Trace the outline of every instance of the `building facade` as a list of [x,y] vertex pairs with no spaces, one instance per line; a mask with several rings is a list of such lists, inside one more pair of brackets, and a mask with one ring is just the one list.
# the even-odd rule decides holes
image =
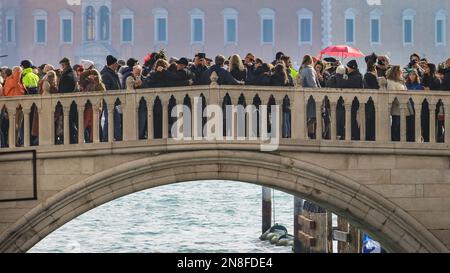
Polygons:
[[0,55],[9,55],[0,59],[1,64],[11,66],[28,57],[36,64],[48,63],[57,64],[62,57],[66,56],[77,62],[81,59],[90,59],[100,65],[104,64],[106,55],[112,54],[124,60],[132,56],[141,59],[150,51],[165,49],[169,56],[184,56],[191,57],[197,52],[202,51],[213,57],[219,53],[230,55],[237,52],[242,55],[251,52],[267,61],[271,61],[278,50],[290,55],[297,64],[305,54],[317,55],[321,48],[331,44],[348,44],[359,48],[366,53],[375,52],[389,55],[393,62],[406,62],[410,52],[417,52],[437,62],[450,55],[447,45],[447,12],[450,8],[450,0],[429,0],[426,6],[419,0],[282,0],[278,1],[268,0],[197,0],[193,1],[175,0],[170,1],[160,0],[0,0]]

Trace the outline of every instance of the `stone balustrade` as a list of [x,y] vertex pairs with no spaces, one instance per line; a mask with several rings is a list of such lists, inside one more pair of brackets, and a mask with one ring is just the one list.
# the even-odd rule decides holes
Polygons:
[[[232,105],[242,104],[246,105],[255,104],[267,105],[276,104],[290,116],[290,133],[282,135],[292,140],[313,141],[332,141],[355,142],[370,141],[378,143],[392,143],[391,126],[391,107],[399,107],[400,119],[400,142],[407,142],[407,124],[406,120],[412,106],[415,112],[413,134],[415,138],[410,141],[426,145],[440,143],[450,143],[450,136],[443,128],[450,128],[450,112],[445,107],[450,104],[450,93],[425,91],[419,92],[367,90],[309,89],[282,87],[230,86],[199,86],[172,88],[149,89],[132,91],[116,91],[27,96],[19,97],[0,97],[0,109],[8,112],[9,119],[8,146],[4,149],[21,149],[15,145],[18,132],[15,125],[16,111],[22,111],[24,120],[24,137],[23,148],[32,145],[30,140],[31,128],[30,114],[33,107],[37,107],[39,135],[39,146],[55,145],[55,110],[62,107],[64,130],[64,142],[59,144],[67,145],[76,144],[91,145],[84,134],[84,114],[87,107],[92,106],[93,135],[92,142],[97,143],[101,142],[99,123],[101,122],[101,108],[106,105],[108,110],[108,142],[113,142],[114,122],[113,107],[120,102],[123,113],[123,141],[149,141],[155,139],[170,139],[169,126],[169,108],[176,104],[190,104],[194,114],[199,106],[194,104],[194,97],[202,97],[207,105],[213,104],[222,106],[228,95]],[[318,133],[311,140],[307,128],[308,113],[313,113],[324,120],[321,107],[324,100],[328,106],[329,134]],[[78,136],[75,141],[70,141],[69,116],[72,108],[77,117],[76,127],[83,130],[77,130]],[[316,132],[323,132],[327,122],[318,122],[315,128]],[[139,124],[147,126],[145,136],[139,135]],[[198,130],[200,124],[193,118],[193,131]],[[439,121],[436,109],[444,110],[444,121],[441,114]],[[337,115],[341,110],[343,124],[339,125]],[[158,134],[154,129],[162,125],[162,132]],[[285,129],[282,114],[280,120],[282,125],[279,130]],[[144,111],[146,121],[142,121],[143,115],[139,115],[139,111]],[[315,110],[307,111],[310,106],[315,106]],[[410,99],[415,103],[408,108]],[[368,136],[370,129],[373,133],[373,137]],[[342,137],[337,133],[341,131]]]

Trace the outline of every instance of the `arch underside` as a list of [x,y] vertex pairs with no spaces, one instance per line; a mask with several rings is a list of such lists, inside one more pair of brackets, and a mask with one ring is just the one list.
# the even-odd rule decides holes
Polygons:
[[272,187],[312,201],[341,216],[345,217],[355,226],[370,234],[389,251],[396,252],[448,252],[447,248],[436,237],[414,218],[374,191],[344,176],[316,165],[281,155],[258,152],[214,150],[190,152],[177,152],[148,157],[120,165],[92,176],[64,190],[44,201],[20,219],[0,236],[0,252],[26,252],[46,236],[71,220],[88,211],[105,203],[132,193],[151,188],[175,183],[202,180],[232,180]]

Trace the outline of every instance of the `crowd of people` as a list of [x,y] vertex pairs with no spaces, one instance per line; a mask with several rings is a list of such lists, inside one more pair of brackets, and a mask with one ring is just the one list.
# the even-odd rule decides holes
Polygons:
[[[207,58],[206,53],[199,53],[191,60],[185,57],[168,59],[164,50],[147,55],[141,65],[137,59],[119,60],[110,54],[106,59],[106,64],[101,71],[97,70],[93,61],[83,60],[73,66],[69,58],[63,58],[59,63],[60,67],[56,68],[50,64],[43,64],[36,68],[30,60],[23,60],[20,65],[11,68],[5,67],[0,68],[0,96],[44,95],[48,94],[116,90],[134,90],[151,88],[199,85],[209,85],[211,74],[216,71],[219,85],[296,86],[305,88],[378,89],[398,91],[416,90],[450,91],[450,58],[444,62],[437,65],[415,53],[410,56],[409,64],[403,66],[390,64],[388,56],[378,56],[374,53],[364,58],[367,66],[364,76],[360,71],[358,64],[354,59],[344,65],[335,58],[319,59],[309,55],[304,56],[299,68],[294,67],[291,58],[279,51],[272,62],[267,62],[249,53],[243,59],[236,54],[226,58],[220,54],[213,59]],[[56,142],[63,143],[62,114],[54,117],[57,121]],[[0,114],[0,131],[5,132],[8,116],[4,107]],[[308,111],[308,130],[314,134],[315,111]],[[121,119],[120,104],[114,107],[114,122]],[[393,124],[399,123],[399,113],[392,108]],[[117,126],[120,130],[114,132],[114,139],[121,140],[121,126],[118,122]],[[16,141],[18,145],[23,145],[23,133],[18,132]],[[92,127],[85,132],[86,140],[92,141]],[[0,146],[7,142],[4,132],[0,133]],[[32,130],[32,135],[37,141],[36,130]],[[84,123],[88,125],[93,123],[87,118]],[[31,113],[31,124],[36,115]],[[19,127],[23,117],[18,116]],[[343,136],[344,132],[338,132],[338,138]],[[107,138],[106,131],[101,138]],[[343,121],[338,118],[338,123]],[[76,138],[75,134],[71,137]]]

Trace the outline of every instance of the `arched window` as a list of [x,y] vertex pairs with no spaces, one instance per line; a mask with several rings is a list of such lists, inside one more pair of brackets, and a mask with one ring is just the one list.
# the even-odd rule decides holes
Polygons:
[[85,24],[86,32],[86,39],[87,41],[91,41],[95,40],[95,12],[93,7],[92,6],[88,6],[86,9],[86,20]]
[[108,41],[110,38],[110,12],[108,8],[109,7],[103,6],[100,9],[99,13],[100,17],[100,40],[104,41]]

